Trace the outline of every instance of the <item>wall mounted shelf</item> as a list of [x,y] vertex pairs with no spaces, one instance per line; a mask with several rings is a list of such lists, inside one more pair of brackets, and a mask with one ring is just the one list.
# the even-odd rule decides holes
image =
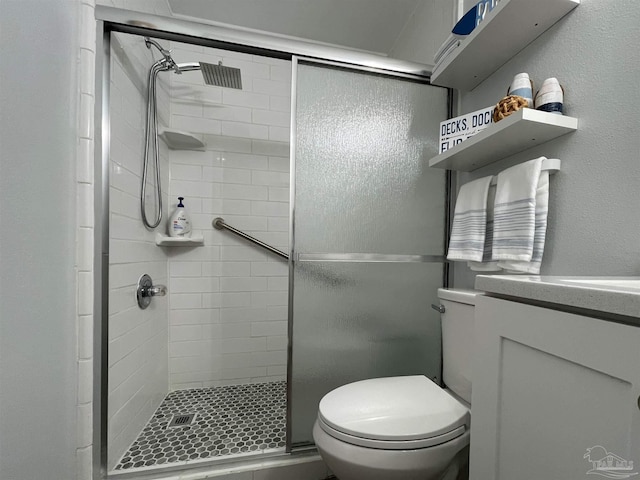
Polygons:
[[472,137],[433,158],[429,162],[430,167],[461,171],[471,171],[553,139],[577,130],[578,122],[576,118],[524,108],[493,124]]
[[203,235],[193,235],[190,237],[172,237],[165,235],[160,234],[156,234],[156,245],[161,246],[180,246],[184,247],[193,246],[200,246],[204,245],[204,239]]
[[501,0],[488,15],[486,19],[478,25],[453,53],[436,68],[431,77],[432,84],[469,91],[474,88],[559,20],[580,4],[580,0]]

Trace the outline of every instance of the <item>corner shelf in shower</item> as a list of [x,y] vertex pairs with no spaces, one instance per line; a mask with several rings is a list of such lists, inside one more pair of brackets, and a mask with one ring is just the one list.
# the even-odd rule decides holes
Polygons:
[[180,246],[184,247],[193,246],[200,246],[204,245],[204,238],[202,234],[197,235],[193,235],[190,237],[172,237],[165,235],[160,234],[156,234],[156,245],[161,246]]
[[491,125],[472,137],[429,160],[430,167],[469,172],[494,162],[577,130],[578,122],[577,118],[524,108]]
[[205,151],[205,144],[199,139],[190,133],[173,129],[166,128],[161,130],[159,136],[167,145],[172,150],[186,150]]

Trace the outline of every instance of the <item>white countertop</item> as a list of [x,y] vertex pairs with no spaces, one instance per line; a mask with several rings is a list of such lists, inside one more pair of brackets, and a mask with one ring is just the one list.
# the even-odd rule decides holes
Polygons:
[[614,314],[640,318],[640,277],[595,277],[573,276],[538,276],[516,275],[477,275],[475,285],[477,290],[520,298],[540,301]]

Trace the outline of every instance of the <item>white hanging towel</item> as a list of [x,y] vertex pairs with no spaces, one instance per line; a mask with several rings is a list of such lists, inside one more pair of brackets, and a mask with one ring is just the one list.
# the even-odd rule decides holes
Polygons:
[[494,208],[496,189],[495,185],[490,185],[488,192],[487,203],[486,231],[485,236],[485,241],[482,262],[470,261],[468,263],[468,267],[473,271],[481,271],[483,272],[498,271],[502,270],[497,261],[493,261],[492,256],[494,221]]
[[532,256],[531,261],[527,262],[519,261],[511,261],[507,260],[498,262],[498,266],[505,269],[509,273],[520,273],[539,274],[544,250],[546,236],[549,196],[549,171],[541,171],[536,192],[535,219],[535,230]]
[[492,254],[493,260],[506,261],[531,262],[533,255],[536,209],[536,196],[541,170],[542,161],[546,158],[541,156],[540,158],[523,163],[507,169],[499,174],[497,182],[494,216],[494,234]]
[[486,232],[487,206],[487,200],[489,187],[492,177],[488,176],[469,182],[461,187],[457,197],[447,259],[457,261],[474,261],[481,262],[483,258]]

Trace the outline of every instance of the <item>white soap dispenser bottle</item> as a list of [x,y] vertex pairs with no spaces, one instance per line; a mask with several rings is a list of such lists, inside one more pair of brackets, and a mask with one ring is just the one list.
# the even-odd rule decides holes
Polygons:
[[191,237],[191,221],[182,202],[185,197],[178,197],[179,202],[175,210],[171,216],[168,223],[168,233],[170,237]]

